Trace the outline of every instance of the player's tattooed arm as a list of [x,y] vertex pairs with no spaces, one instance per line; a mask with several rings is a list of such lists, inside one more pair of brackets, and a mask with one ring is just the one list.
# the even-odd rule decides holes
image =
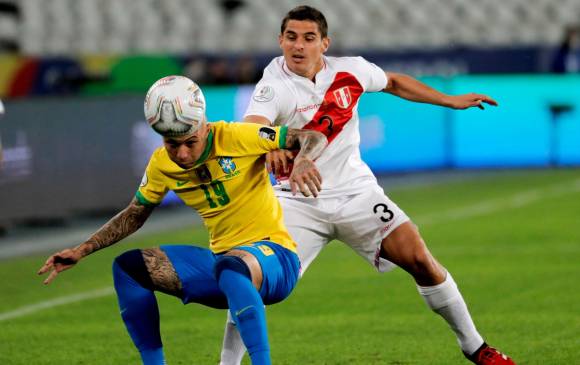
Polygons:
[[142,226],[152,213],[154,206],[147,206],[140,204],[136,198],[133,198],[129,205],[106,223],[86,241],[74,249],[82,253],[82,257],[89,255],[93,252],[109,246],[123,239],[136,231]]
[[319,157],[322,152],[327,145],[327,139],[325,135],[320,132],[311,130],[295,129],[291,128],[287,130],[286,141],[286,145],[287,149],[301,149],[295,159],[300,157],[305,158],[310,160],[314,160]]
[[37,273],[40,275],[50,272],[49,276],[44,280],[44,284],[48,284],[61,272],[71,268],[79,262],[84,257],[95,251],[113,244],[126,237],[140,228],[150,215],[154,207],[142,205],[134,198],[128,206],[104,225],[86,241],[77,247],[60,251],[50,256]]
[[286,142],[287,148],[291,149],[300,148],[298,155],[294,158],[294,165],[289,180],[291,188],[293,194],[296,194],[298,189],[305,196],[312,195],[316,197],[321,189],[322,179],[321,175],[313,161],[319,157],[322,152],[327,145],[327,138],[320,132],[310,130],[294,129],[289,129],[287,133]]

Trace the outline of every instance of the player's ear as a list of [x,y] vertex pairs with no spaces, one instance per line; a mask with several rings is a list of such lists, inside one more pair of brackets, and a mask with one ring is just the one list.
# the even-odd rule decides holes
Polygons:
[[325,37],[322,39],[322,43],[323,53],[327,51],[330,45],[331,41],[330,37]]
[[278,37],[279,46],[282,50],[283,34],[280,34]]

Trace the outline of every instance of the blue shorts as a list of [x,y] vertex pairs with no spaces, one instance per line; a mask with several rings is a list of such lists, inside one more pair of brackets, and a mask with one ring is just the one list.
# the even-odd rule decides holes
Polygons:
[[[215,254],[208,249],[189,245],[163,245],[159,247],[166,253],[174,268],[182,284],[182,292],[180,298],[184,304],[193,302],[216,308],[227,309],[228,305],[226,297],[219,288],[214,272],[215,260],[223,254]],[[273,304],[281,301],[289,295],[295,286],[299,275],[300,266],[298,256],[293,252],[277,244],[267,241],[260,241],[253,244],[235,247],[253,254],[261,265],[263,277],[262,285],[259,291],[264,304]]]

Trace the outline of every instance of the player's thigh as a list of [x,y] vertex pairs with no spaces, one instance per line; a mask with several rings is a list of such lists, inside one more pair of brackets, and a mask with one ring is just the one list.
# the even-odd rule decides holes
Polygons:
[[319,199],[300,199],[280,197],[279,199],[284,212],[284,221],[290,235],[297,245],[297,252],[301,265],[301,276],[322,250],[332,239],[332,225],[329,221],[329,214],[324,208],[324,202]]
[[145,266],[150,277],[153,290],[164,292],[164,293],[180,297],[182,288],[181,282],[175,270],[173,265],[166,254],[158,247],[152,248],[142,249],[141,252]]
[[262,297],[264,304],[271,304],[279,302],[286,298],[291,292],[295,286],[299,276],[300,268],[300,263],[297,254],[273,242],[267,241],[261,241],[248,245],[238,246],[234,250],[247,252],[257,259],[261,270],[262,281],[259,290],[260,296]]
[[211,307],[218,308],[227,308],[228,306],[226,297],[219,288],[217,281],[214,274],[214,266],[217,256],[208,249],[200,247],[188,245],[163,245],[159,247],[167,256],[172,264],[181,283],[181,287],[180,298],[184,304],[195,302]]
[[338,238],[350,247],[378,270],[384,272],[393,269],[396,265],[381,257],[381,241],[398,227],[409,220],[408,216],[392,201],[384,193],[379,185],[369,187],[365,192],[343,198],[341,204],[334,217],[335,227]]

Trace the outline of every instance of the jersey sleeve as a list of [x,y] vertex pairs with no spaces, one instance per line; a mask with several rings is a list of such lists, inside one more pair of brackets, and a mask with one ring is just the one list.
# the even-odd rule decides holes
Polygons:
[[366,92],[374,92],[381,91],[386,88],[388,80],[385,71],[383,70],[375,64],[368,61],[362,57],[356,57],[357,63],[357,68],[360,74],[360,79]]
[[163,182],[161,171],[157,168],[157,158],[155,152],[151,158],[146,169],[139,187],[135,196],[141,205],[155,206],[160,204],[169,189]]
[[283,87],[281,87],[280,82],[270,78],[266,79],[262,79],[256,86],[254,90],[244,117],[252,115],[262,116],[269,120],[272,125],[278,120],[281,115],[286,115],[288,107],[292,105],[291,100],[287,100],[288,96]]
[[216,154],[224,156],[239,156],[260,155],[274,150],[286,148],[286,139],[288,127],[284,126],[266,126],[261,124],[249,123],[224,123],[220,129],[216,130],[215,138]]

